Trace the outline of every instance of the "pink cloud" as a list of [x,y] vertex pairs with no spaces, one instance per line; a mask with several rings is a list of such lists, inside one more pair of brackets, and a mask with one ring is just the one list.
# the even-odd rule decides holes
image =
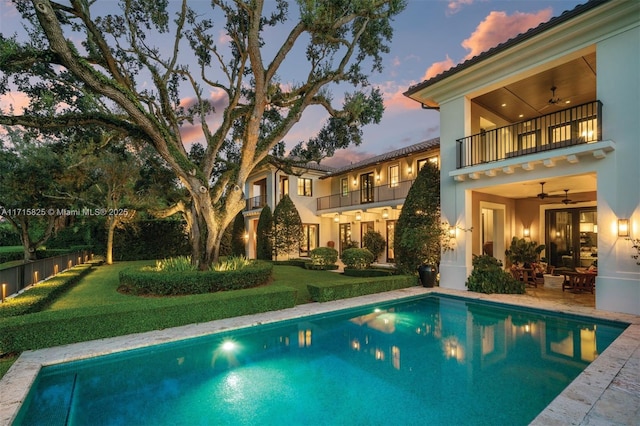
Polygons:
[[375,155],[369,152],[355,148],[348,148],[341,150],[337,151],[334,156],[326,159],[322,160],[321,164],[332,167],[338,168],[346,166],[350,164],[365,160]]
[[552,8],[548,8],[533,14],[516,12],[512,15],[508,15],[504,12],[498,11],[491,12],[478,26],[471,36],[462,42],[462,46],[469,51],[464,60],[472,58],[487,50],[520,34],[540,24],[549,20],[552,16]]
[[7,92],[9,93],[0,96],[0,109],[4,111],[8,112],[11,106],[15,112],[21,114],[23,111],[23,109],[29,106],[30,101],[29,97],[25,94],[21,92]]
[[472,4],[475,0],[453,0],[448,2],[446,14],[448,15],[452,15],[460,11],[463,6]]
[[437,75],[438,75],[456,65],[452,59],[447,55],[446,59],[442,61],[432,64],[426,71],[423,80],[427,80]]

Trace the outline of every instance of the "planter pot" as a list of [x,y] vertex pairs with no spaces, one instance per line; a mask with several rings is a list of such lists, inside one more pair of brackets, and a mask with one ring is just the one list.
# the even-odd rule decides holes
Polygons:
[[433,265],[422,265],[418,267],[419,278],[421,282],[424,287],[434,287],[436,282],[437,274],[437,268]]

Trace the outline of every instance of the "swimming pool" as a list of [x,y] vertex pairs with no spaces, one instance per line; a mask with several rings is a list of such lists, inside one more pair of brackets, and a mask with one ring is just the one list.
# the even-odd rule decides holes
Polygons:
[[77,362],[43,368],[14,424],[320,424],[395,424],[449,424],[456,423],[527,424],[624,330],[624,324],[574,317],[548,315],[540,311],[514,310],[504,305],[481,303],[459,298],[428,296],[391,304],[382,304],[209,336]]

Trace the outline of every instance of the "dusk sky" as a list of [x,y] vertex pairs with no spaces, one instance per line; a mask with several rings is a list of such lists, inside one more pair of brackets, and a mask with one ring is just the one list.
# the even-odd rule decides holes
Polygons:
[[[439,136],[439,112],[420,109],[420,105],[402,95],[409,87],[477,55],[486,50],[585,2],[573,0],[516,0],[509,1],[479,0],[408,0],[407,8],[394,20],[395,31],[390,53],[385,56],[383,73],[371,75],[370,82],[381,89],[384,94],[386,111],[380,125],[365,127],[362,145],[338,152],[333,158],[325,160],[323,164],[339,166]],[[318,108],[306,111],[300,123],[296,125],[285,140],[290,146],[315,134],[326,118],[326,113]],[[9,0],[0,0],[0,31],[5,37],[21,30],[18,13]],[[7,95],[0,97],[0,107],[4,109],[11,103],[20,105],[20,97]],[[97,0],[97,8],[102,3],[111,9],[116,1]],[[186,142],[194,142],[185,132],[184,137]],[[335,99],[341,99],[342,92],[335,92]],[[201,0],[200,4],[209,5],[209,1]]]

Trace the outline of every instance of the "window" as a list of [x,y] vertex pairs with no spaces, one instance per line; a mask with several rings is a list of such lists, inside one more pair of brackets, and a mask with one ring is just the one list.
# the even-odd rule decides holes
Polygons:
[[417,166],[418,172],[422,169],[427,162],[428,162],[435,165],[435,166],[439,168],[439,160],[437,156],[432,156],[434,157],[430,157],[423,159],[421,159],[417,161]]
[[310,251],[318,247],[319,231],[319,224],[303,224],[302,227],[303,233],[299,251],[301,256],[310,256]]
[[300,196],[312,196],[312,180],[308,178],[298,178],[298,189],[297,194]]
[[286,175],[285,177],[281,177],[280,182],[280,198],[284,197],[285,195],[289,195],[289,179]]
[[389,186],[392,187],[397,187],[399,184],[399,167],[398,165],[394,165],[389,167]]
[[349,194],[348,178],[342,178],[340,182],[340,192],[342,197],[347,197]]
[[373,173],[367,173],[360,176],[360,187],[361,203],[368,203],[374,201],[374,178]]

